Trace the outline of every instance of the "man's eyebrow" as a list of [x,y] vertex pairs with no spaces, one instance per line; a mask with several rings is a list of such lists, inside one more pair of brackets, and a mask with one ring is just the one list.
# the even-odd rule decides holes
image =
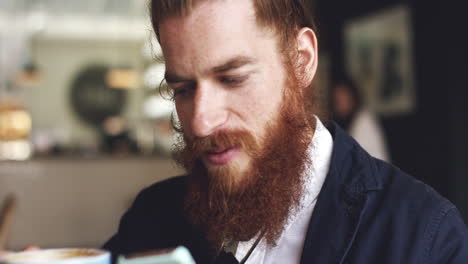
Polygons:
[[[252,58],[244,56],[237,56],[239,57],[235,57],[220,65],[212,68],[212,72],[216,73],[220,73],[228,71],[234,69],[236,69],[248,64],[253,64],[257,61]],[[189,82],[193,81],[192,79],[180,76],[176,74],[169,72],[166,71],[164,77],[167,83],[172,83]]]
[[165,72],[164,79],[165,77],[166,82],[171,83],[188,82],[193,80],[191,80],[177,75],[169,72]]
[[256,61],[252,58],[244,56],[240,56],[233,58],[226,62],[221,65],[213,67],[212,72],[216,73],[220,73],[228,71],[234,69],[239,68],[247,64],[254,64]]

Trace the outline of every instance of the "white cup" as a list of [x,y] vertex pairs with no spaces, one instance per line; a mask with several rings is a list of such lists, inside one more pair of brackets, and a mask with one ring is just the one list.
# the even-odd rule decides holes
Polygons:
[[44,249],[11,253],[0,257],[0,264],[70,264],[110,264],[111,262],[110,253],[104,250],[83,248],[60,248],[58,249]]

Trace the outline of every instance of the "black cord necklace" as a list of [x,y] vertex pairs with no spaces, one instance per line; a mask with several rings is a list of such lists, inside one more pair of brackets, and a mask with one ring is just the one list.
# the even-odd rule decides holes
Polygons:
[[263,234],[259,236],[254,243],[247,253],[244,257],[239,264],[243,264],[246,263],[247,260],[250,256],[256,247],[259,243],[261,239],[263,236]]
[[[214,261],[213,264],[245,264],[248,259],[261,240],[263,236],[263,232],[256,240],[242,260],[239,262],[235,257],[233,253],[234,252],[227,252],[226,249],[227,248],[224,242],[223,243],[221,252],[219,253],[217,257]],[[230,245],[232,248],[236,248],[238,243],[237,241],[235,246]]]

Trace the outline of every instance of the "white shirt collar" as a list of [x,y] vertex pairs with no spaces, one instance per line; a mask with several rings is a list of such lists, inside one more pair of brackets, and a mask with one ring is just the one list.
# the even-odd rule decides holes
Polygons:
[[[298,209],[295,214],[289,216],[288,221],[284,230],[278,241],[277,246],[273,248],[268,248],[264,240],[262,240],[253,252],[246,263],[299,263],[301,256],[309,222],[319,194],[329,170],[333,145],[333,139],[329,132],[316,116],[316,128],[311,142],[307,151],[308,151],[311,163],[307,165],[305,172],[305,181],[304,192]],[[239,260],[243,258],[255,241],[256,237],[248,241],[239,243],[236,252],[236,258]]]

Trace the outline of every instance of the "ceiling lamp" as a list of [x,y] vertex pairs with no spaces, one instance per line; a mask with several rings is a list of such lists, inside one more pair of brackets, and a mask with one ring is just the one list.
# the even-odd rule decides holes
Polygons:
[[132,89],[137,88],[140,82],[139,78],[139,74],[134,70],[127,68],[115,68],[108,71],[105,78],[106,80],[107,85],[112,88],[121,89]]
[[17,73],[16,78],[16,84],[17,84],[22,87],[29,87],[38,85],[41,81],[41,72],[40,72],[38,67],[34,62],[30,61],[30,62],[26,63],[21,70]]

